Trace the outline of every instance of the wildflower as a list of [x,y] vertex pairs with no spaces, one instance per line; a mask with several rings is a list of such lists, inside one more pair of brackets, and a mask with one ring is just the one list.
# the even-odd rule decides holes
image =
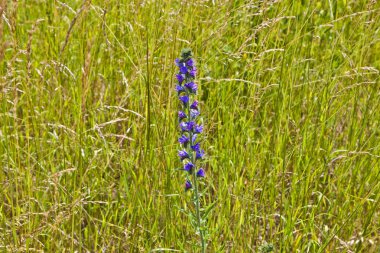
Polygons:
[[197,152],[196,150],[196,159],[203,159],[205,152],[204,154],[204,150],[200,150],[200,148]]
[[182,65],[181,67],[180,65],[180,71],[183,75],[184,74],[188,73],[188,70],[186,66]]
[[192,187],[192,185],[190,181],[188,180],[186,180],[185,185],[185,189],[186,191],[191,189]]
[[200,168],[197,173],[197,177],[205,177],[205,171],[201,168]]
[[191,104],[190,108],[196,110],[198,110],[198,101],[196,100]]
[[189,139],[186,135],[182,135],[178,140],[180,144],[181,144],[185,146],[188,144],[189,140]]
[[192,143],[195,143],[196,142],[197,134],[193,134],[192,139]]
[[176,85],[176,90],[179,96],[180,93],[185,91],[184,87],[180,85]]
[[200,151],[200,143],[196,143],[196,144],[191,146],[192,150],[198,152]]
[[183,151],[179,151],[178,154],[181,160],[183,160],[190,157],[188,153],[187,154],[186,150],[181,150]]
[[183,111],[179,111],[178,114],[179,121],[180,120],[185,119],[187,117],[185,113]]
[[191,173],[193,168],[194,168],[194,164],[190,162],[188,162],[188,163],[184,165],[184,170],[189,172],[190,173]]
[[193,67],[189,74],[191,77],[195,77],[196,73],[197,73],[197,69],[194,67]]
[[194,61],[191,57],[190,59],[186,61],[186,65],[190,67],[194,67]]
[[193,121],[197,116],[199,116],[200,112],[196,110],[192,109],[190,111],[190,116]]
[[196,224],[197,230],[201,238],[202,252],[204,253],[205,251],[204,231],[202,223],[202,217],[200,216],[201,208],[200,200],[201,196],[200,184],[198,182],[199,178],[205,177],[205,172],[203,168],[199,168],[197,164],[205,155],[205,151],[200,146],[200,142],[197,140],[199,135],[203,130],[203,125],[199,123],[198,118],[200,114],[199,105],[198,101],[194,98],[198,90],[198,86],[195,81],[195,77],[197,73],[197,69],[194,61],[192,58],[192,53],[190,49],[184,49],[181,53],[181,58],[175,60],[175,64],[179,70],[176,76],[178,82],[176,85],[176,90],[178,94],[178,98],[181,102],[181,110],[178,111],[179,127],[181,131],[181,135],[178,140],[183,149],[177,152],[181,162],[185,161],[182,169],[187,172],[185,184],[185,190],[194,189],[193,194],[195,207],[197,215],[195,216],[197,220]]
[[188,124],[185,122],[181,122],[179,126],[180,126],[181,131],[184,132],[188,131]]
[[190,92],[195,94],[196,93],[198,88],[197,86],[198,85],[193,82],[188,82],[190,83],[187,83],[184,85],[189,91]]
[[176,77],[179,83],[179,84],[183,84],[182,83],[184,80],[185,79],[183,75],[181,74],[177,74]]
[[203,130],[203,125],[196,125],[194,129],[194,132],[197,133],[201,133]]
[[187,123],[187,131],[189,131],[189,132],[194,130],[196,126],[196,123],[194,121],[190,121],[188,122]]
[[183,103],[185,106],[189,101],[189,97],[186,95],[182,96],[179,97],[179,98]]

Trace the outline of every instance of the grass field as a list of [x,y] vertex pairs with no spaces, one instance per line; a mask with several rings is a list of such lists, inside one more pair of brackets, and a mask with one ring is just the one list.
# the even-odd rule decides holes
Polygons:
[[174,61],[184,47],[192,47],[199,71],[197,79],[205,130],[203,146],[206,150],[206,191],[202,205],[217,202],[208,220],[209,233],[208,252],[269,252],[273,245],[273,252],[380,252],[380,5],[379,1],[233,0],[84,0],[0,0],[0,252],[199,252],[194,244],[199,240],[182,209],[188,210],[190,197],[183,189],[183,173],[179,172],[177,111],[179,104],[174,88],[176,68]]

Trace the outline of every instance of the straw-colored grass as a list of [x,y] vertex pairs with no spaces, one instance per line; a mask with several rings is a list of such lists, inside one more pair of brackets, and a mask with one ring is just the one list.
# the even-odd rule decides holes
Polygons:
[[309,1],[209,0],[84,0],[22,0],[16,1],[0,0],[0,252],[158,252],[163,251],[198,252],[193,245],[198,239],[182,209],[191,208],[189,195],[185,194],[183,173],[179,172],[177,113],[179,103],[174,88],[175,60],[183,47],[191,47],[198,64],[201,107],[205,125],[203,145],[206,150],[207,191],[203,202],[208,204],[217,201],[208,221],[210,232],[208,252],[265,252],[273,247],[275,252],[380,252],[380,232],[380,5],[378,1],[348,0]]

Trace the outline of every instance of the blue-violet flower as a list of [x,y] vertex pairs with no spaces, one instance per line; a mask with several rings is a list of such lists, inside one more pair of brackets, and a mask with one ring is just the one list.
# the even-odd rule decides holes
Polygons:
[[203,125],[196,125],[194,131],[196,133],[201,133],[203,130]]
[[198,110],[198,101],[196,100],[191,104],[190,108],[196,110]]
[[178,113],[178,117],[180,121],[181,120],[187,117],[185,113],[183,111],[179,111]]
[[181,67],[180,65],[180,71],[183,75],[184,74],[188,73],[188,70],[186,66],[182,65]]
[[182,83],[184,80],[185,79],[183,75],[181,74],[177,74],[176,77],[179,83],[179,84],[183,84]]
[[185,106],[189,101],[189,97],[186,95],[182,96],[179,97],[179,98],[183,103]]
[[197,173],[197,177],[205,177],[205,170],[204,172],[203,168],[200,168]]
[[180,93],[185,91],[184,87],[180,85],[176,85],[176,90],[179,95]]
[[204,150],[200,150],[196,151],[196,159],[202,159],[203,158],[205,153],[204,154]]
[[188,162],[188,163],[184,165],[184,170],[189,172],[190,173],[191,173],[193,168],[194,168],[194,164],[190,162]]
[[194,83],[194,82],[191,82],[187,83],[184,85],[190,92],[195,94],[196,93],[198,88],[197,84]]
[[181,160],[183,160],[190,157],[188,153],[187,154],[186,150],[182,150],[178,152],[178,154]]
[[186,65],[190,67],[194,67],[194,61],[191,57],[190,59],[186,61]]
[[189,141],[189,139],[186,135],[182,135],[178,140],[180,144],[184,145],[185,147]]
[[190,111],[190,116],[193,121],[197,116],[199,116],[200,112],[196,110],[192,109]]
[[186,191],[192,188],[192,185],[190,181],[188,180],[186,180],[185,185],[185,189]]
[[200,151],[200,143],[196,143],[196,144],[191,146],[192,150],[198,152]]

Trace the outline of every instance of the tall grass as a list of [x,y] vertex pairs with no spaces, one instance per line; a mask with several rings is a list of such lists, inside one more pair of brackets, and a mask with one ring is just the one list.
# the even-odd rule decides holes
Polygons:
[[194,0],[190,1],[156,0],[56,1],[50,0],[0,1],[0,193],[0,252],[143,252],[171,250],[195,252],[191,245],[196,239],[181,208],[185,207],[189,197],[184,192],[181,177],[175,169],[180,166],[177,159],[177,124],[173,61],[182,47],[193,47],[199,69],[200,98],[206,128],[207,182],[211,187],[206,196],[207,203],[217,202],[208,222],[210,233],[208,252],[257,252],[273,245],[275,252],[378,252],[380,248],[380,109],[379,71],[380,67],[380,4],[376,1],[292,1]]

